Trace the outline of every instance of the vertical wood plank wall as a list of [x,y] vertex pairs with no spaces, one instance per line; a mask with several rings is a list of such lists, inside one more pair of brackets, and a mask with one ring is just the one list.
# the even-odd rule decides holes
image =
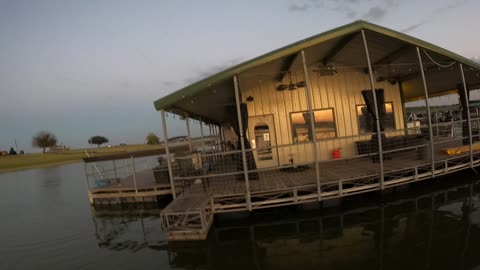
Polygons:
[[[342,157],[357,155],[354,141],[370,139],[370,135],[359,135],[356,106],[365,103],[361,94],[362,90],[371,88],[368,75],[361,71],[338,72],[333,76],[321,76],[316,72],[310,72],[312,87],[314,109],[320,109],[333,108],[336,122],[337,138],[318,141],[319,159],[324,160],[329,160],[333,149],[341,148]],[[306,89],[302,88],[291,91],[287,90],[281,91],[276,91],[276,86],[280,83],[273,81],[263,81],[253,88],[247,89],[242,89],[242,101],[247,104],[249,117],[262,115],[273,114],[275,123],[275,134],[278,145],[286,145],[293,144],[290,116],[290,112],[307,111]],[[289,159],[293,158],[296,163],[305,163],[313,161],[313,149],[311,143],[307,143],[278,148],[280,165],[288,163]],[[400,94],[398,84],[392,85],[387,82],[378,82],[375,87],[385,89],[385,101],[393,103],[395,123],[396,129],[403,129],[403,115]],[[304,80],[303,72],[292,72],[292,78],[293,82]],[[248,96],[252,96],[255,100],[251,102],[245,101]],[[358,136],[354,138],[342,138],[340,137]]]

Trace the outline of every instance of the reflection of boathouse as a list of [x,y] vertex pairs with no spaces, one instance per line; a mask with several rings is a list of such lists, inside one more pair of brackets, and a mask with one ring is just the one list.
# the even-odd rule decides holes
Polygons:
[[[480,247],[480,229],[478,192],[480,188],[479,184],[456,184],[451,180],[441,187],[437,183],[434,188],[418,185],[413,189],[403,192],[381,205],[369,203],[360,198],[345,202],[345,210],[330,214],[325,212],[307,211],[291,211],[285,209],[254,215],[253,219],[221,222],[213,228],[207,241],[166,243],[163,235],[155,233],[160,219],[140,216],[135,218],[120,216],[110,219],[117,221],[111,224],[109,217],[95,216],[99,246],[110,249],[124,251],[148,248],[166,252],[173,268],[206,269],[316,269],[323,267],[330,269],[349,269],[353,266],[360,269],[469,269],[480,264],[477,252]],[[133,231],[137,238],[131,239]],[[144,223],[145,229],[139,229]]]

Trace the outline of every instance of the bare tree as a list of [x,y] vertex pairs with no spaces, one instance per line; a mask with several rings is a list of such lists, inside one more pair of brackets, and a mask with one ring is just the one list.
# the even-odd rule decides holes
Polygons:
[[35,147],[41,148],[43,149],[43,153],[45,153],[46,149],[46,148],[55,146],[57,143],[57,139],[55,135],[49,132],[45,131],[39,131],[32,139],[32,146]]

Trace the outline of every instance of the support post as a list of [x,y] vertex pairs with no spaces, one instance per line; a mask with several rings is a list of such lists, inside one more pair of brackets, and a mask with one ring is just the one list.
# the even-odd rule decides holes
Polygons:
[[373,76],[373,69],[371,63],[365,32],[364,30],[361,30],[364,46],[368,67],[369,72],[370,80],[373,96],[375,116],[376,127],[377,131],[379,161],[380,167],[380,186],[383,191],[384,187],[384,173],[383,158],[382,135],[380,128],[380,124],[378,108],[377,101],[375,85],[375,80]]
[[116,167],[116,163],[114,159],[113,161],[113,165],[114,175],[115,179],[119,179],[118,178]]
[[[460,68],[463,84],[463,89],[466,101],[465,104],[466,108],[462,108],[467,111],[468,130],[469,136],[469,141],[470,161],[470,167],[473,168],[473,149],[472,145],[473,145],[472,131],[471,122],[471,118],[469,104],[469,96],[466,82],[464,73],[463,64],[460,63]],[[463,138],[463,134],[462,132],[462,136]]]
[[131,156],[132,169],[133,173],[133,180],[135,191],[135,193],[138,193],[137,183],[136,174],[134,159],[134,158],[135,157]]
[[244,174],[246,193],[246,200],[247,206],[249,211],[252,211],[250,191],[249,180],[248,170],[246,157],[245,144],[243,133],[243,126],[241,114],[240,96],[239,93],[238,79],[237,76],[234,76],[234,85],[236,105],[237,117],[240,132],[239,137],[241,148],[242,160],[243,164]]
[[434,146],[434,142],[432,125],[431,112],[429,104],[428,90],[427,88],[426,79],[424,71],[423,62],[421,56],[419,47],[416,47],[418,60],[419,61],[420,69],[422,80],[423,85],[426,104],[427,113],[427,117],[429,128],[430,142],[431,160],[431,164],[432,168],[431,169],[432,177],[436,176],[435,175],[435,165]]
[[315,167],[316,176],[317,192],[317,197],[320,202],[321,198],[321,187],[320,174],[318,160],[318,153],[317,140],[315,130],[315,118],[313,110],[312,94],[310,78],[309,77],[308,68],[306,62],[305,53],[302,49],[301,54],[302,62],[305,79],[306,85],[307,107],[308,111],[310,115],[310,124],[312,132],[313,133],[311,137],[312,138]]
[[188,115],[186,116],[185,117],[187,132],[187,137],[189,148],[189,149],[190,154],[193,150],[193,148],[192,144],[190,128],[189,119]]
[[398,81],[399,88],[400,94],[402,111],[403,119],[404,131],[404,135],[407,136],[409,132],[408,128],[407,115],[405,105],[406,101],[405,94],[403,88],[403,83],[402,81]]
[[161,109],[162,125],[163,133],[164,145],[167,159],[167,163],[171,187],[173,199],[174,201],[176,198],[176,194],[174,180],[173,176],[171,160],[169,148],[168,143],[168,137],[166,125],[165,111]]
[[201,139],[202,149],[202,153],[205,153],[205,142],[204,138],[203,123],[204,122],[200,121],[200,127]]

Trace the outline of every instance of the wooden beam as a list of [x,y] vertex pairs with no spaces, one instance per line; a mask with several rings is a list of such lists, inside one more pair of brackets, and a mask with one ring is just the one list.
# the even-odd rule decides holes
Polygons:
[[280,72],[276,77],[275,79],[279,82],[282,82],[285,77],[290,71],[297,59],[299,55],[299,53],[297,53],[286,57],[282,66]]
[[388,54],[379,60],[374,63],[373,66],[379,65],[383,65],[390,64],[396,60],[402,55],[403,55],[405,51],[412,47],[409,45],[405,44],[392,52]]
[[357,37],[358,33],[356,33],[344,37],[340,39],[337,43],[326,55],[323,59],[322,61],[323,65],[327,65],[331,63],[338,54],[356,37]]

